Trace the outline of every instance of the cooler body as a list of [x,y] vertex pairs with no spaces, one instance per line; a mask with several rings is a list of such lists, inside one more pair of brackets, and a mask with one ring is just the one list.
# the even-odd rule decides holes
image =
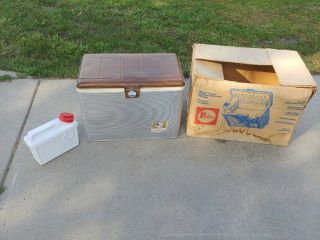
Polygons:
[[151,139],[174,138],[178,136],[179,132],[182,108],[182,102],[184,82],[176,56],[173,54],[91,54],[88,56],[85,55],[83,59],[78,82],[77,87],[80,97],[82,117],[88,141],[128,140],[135,139]]
[[88,140],[93,141],[123,140],[138,139],[149,139],[176,138],[179,133],[182,104],[183,86],[176,88],[141,89],[139,98],[125,98],[123,89],[109,89],[104,91],[92,89],[85,91],[79,91],[80,93],[83,120]]

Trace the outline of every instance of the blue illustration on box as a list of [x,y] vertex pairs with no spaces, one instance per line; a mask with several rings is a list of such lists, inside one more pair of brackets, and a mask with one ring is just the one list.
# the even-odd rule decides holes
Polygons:
[[254,128],[258,128],[263,129],[269,122],[270,107],[272,106],[273,96],[272,92],[264,91],[259,91],[252,89],[236,89],[232,88],[230,91],[231,97],[224,103],[224,107],[223,116],[229,127],[230,126],[239,127]]

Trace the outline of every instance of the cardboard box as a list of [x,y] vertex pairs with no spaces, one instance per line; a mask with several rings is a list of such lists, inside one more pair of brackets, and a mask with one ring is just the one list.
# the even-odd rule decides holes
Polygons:
[[189,100],[187,131],[188,136],[244,141],[280,145],[288,145],[304,109],[316,90],[316,83],[299,55],[296,51],[267,49],[233,47],[199,44],[194,44],[193,51],[191,73],[192,82]]

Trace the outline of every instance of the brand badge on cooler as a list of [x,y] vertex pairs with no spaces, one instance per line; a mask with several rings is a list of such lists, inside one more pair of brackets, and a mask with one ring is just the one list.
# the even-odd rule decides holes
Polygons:
[[216,125],[218,118],[218,117],[220,110],[219,108],[209,108],[197,107],[195,117],[195,124],[210,125]]
[[154,133],[166,131],[168,127],[168,121],[153,121],[151,125],[151,132],[156,132]]

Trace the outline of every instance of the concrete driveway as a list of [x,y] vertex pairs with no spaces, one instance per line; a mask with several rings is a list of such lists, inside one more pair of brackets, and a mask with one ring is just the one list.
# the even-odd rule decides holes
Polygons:
[[0,157],[1,176],[6,188],[0,199],[0,239],[22,239],[26,240],[43,239],[97,239],[120,240],[124,239],[203,240],[212,239],[271,240],[276,239],[305,240],[320,239],[320,112],[319,108],[320,96],[318,92],[306,109],[289,147],[284,147],[232,141],[222,141],[185,137],[185,110],[179,139],[169,140],[102,142],[86,142],[80,118],[80,146],[72,150],[43,166],[37,164],[21,138],[31,129],[54,118],[62,111],[71,111],[79,118],[80,109],[74,80],[16,80],[9,83],[0,83],[1,114],[0,123],[1,140]]

